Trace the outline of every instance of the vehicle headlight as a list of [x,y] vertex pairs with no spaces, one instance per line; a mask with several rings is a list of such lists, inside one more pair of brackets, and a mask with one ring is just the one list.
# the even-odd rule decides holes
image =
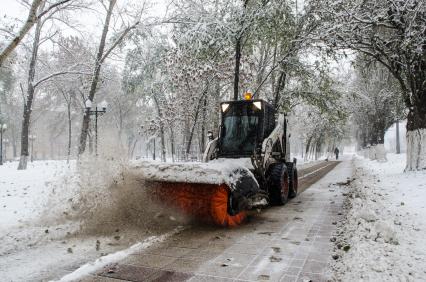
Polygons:
[[255,101],[257,102],[253,102],[254,106],[260,110],[262,109],[262,103],[259,101]]
[[222,112],[224,112],[229,108],[229,104],[225,103],[221,105],[222,109]]

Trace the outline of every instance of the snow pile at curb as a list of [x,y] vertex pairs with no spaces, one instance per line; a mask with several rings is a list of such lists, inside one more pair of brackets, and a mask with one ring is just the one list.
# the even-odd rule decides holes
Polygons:
[[[354,161],[356,170],[354,176],[354,180],[345,193],[346,199],[344,205],[346,216],[344,220],[338,223],[338,230],[336,236],[331,240],[335,242],[334,259],[331,266],[335,280],[346,281],[423,281],[426,274],[425,262],[426,258],[426,248],[424,242],[424,233],[426,229],[426,205],[424,201],[426,194],[426,172],[408,173],[403,173],[405,155],[389,155],[390,163],[382,163],[359,158]],[[424,200],[419,202],[419,197]]]
[[88,263],[80,267],[76,270],[69,274],[68,274],[57,281],[63,282],[74,281],[90,274],[108,265],[119,261],[125,258],[131,254],[144,249],[150,247],[155,244],[160,243],[166,240],[170,237],[182,231],[184,227],[178,227],[171,232],[158,236],[152,236],[146,239],[131,246],[127,249],[111,254],[102,257],[98,259],[92,263]]

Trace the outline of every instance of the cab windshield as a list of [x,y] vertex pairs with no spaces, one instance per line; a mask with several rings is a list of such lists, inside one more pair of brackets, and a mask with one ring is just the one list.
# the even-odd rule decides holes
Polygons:
[[222,137],[220,150],[222,155],[251,155],[255,148],[258,132],[259,116],[253,112],[253,108],[248,105],[243,106],[239,105],[230,109],[223,119]]

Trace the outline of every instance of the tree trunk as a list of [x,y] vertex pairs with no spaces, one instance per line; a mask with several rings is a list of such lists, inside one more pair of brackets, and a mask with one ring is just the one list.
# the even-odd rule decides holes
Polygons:
[[[410,111],[407,118],[407,163],[406,170],[410,171],[417,170],[426,170],[426,110],[422,111],[418,110],[416,111]],[[425,100],[423,103],[426,103],[426,97]]]
[[161,158],[163,162],[166,162],[166,151],[165,140],[164,125],[163,116],[158,99],[155,95],[156,94],[153,94],[153,98],[157,111],[160,122],[160,130],[161,148]]
[[[34,97],[35,90],[33,84],[35,76],[37,59],[39,47],[40,37],[42,24],[39,20],[36,25],[33,44],[28,76],[27,95],[24,107],[22,126],[21,137],[21,150],[20,159],[18,167],[18,170],[24,170],[27,168],[27,164],[29,153],[29,141],[28,143],[30,121],[32,110],[32,105]],[[44,6],[44,1],[38,9],[43,10]]]
[[68,103],[67,104],[68,123],[68,140],[67,157],[67,163],[69,163],[70,158],[71,154],[72,136],[72,128],[71,111],[71,97],[70,95],[70,99]]
[[399,120],[397,120],[396,123],[396,154],[400,154],[400,139],[399,124]]
[[234,80],[234,93],[233,100],[237,101],[239,97],[239,75],[240,71],[241,51],[241,44],[242,38],[240,37],[238,38],[237,38],[235,50],[235,61]]
[[129,159],[133,159],[134,155],[134,152],[136,148],[136,146],[139,140],[136,137],[134,141],[133,140],[130,146],[129,144],[129,149],[128,156],[129,154]]
[[[238,100],[239,96],[239,86],[240,66],[242,47],[242,43],[243,35],[242,29],[239,34],[237,35],[235,49],[235,59],[234,80],[234,93],[233,100]],[[243,16],[245,12],[248,2],[248,0],[244,0],[244,4],[243,7],[244,11]],[[244,16],[241,25],[241,30],[243,27],[244,21]]]
[[31,5],[29,13],[25,23],[24,24],[20,30],[17,36],[4,48],[0,54],[0,67],[2,66],[4,62],[7,58],[9,56],[22,40],[27,33],[28,33],[35,23],[39,24],[39,21],[37,21],[37,10],[41,11],[40,6],[44,5],[43,0],[34,0]]
[[274,102],[273,106],[275,110],[278,110],[280,99],[280,95],[285,86],[286,80],[286,72],[282,71],[281,71],[276,88],[275,89]]
[[191,129],[188,142],[187,145],[186,152],[187,156],[189,154],[195,129],[198,118],[199,113],[201,105],[201,101],[203,100],[207,93],[208,92],[209,84],[207,84],[204,91],[198,101],[194,119],[194,122]]
[[406,170],[412,171],[413,170],[426,170],[426,86],[425,88],[426,80],[426,60],[422,59],[412,70],[413,73],[409,81],[412,94],[412,106],[409,110],[407,118],[407,165]]
[[175,162],[175,157],[174,159],[175,153],[175,139],[174,135],[173,126],[171,126],[170,129],[170,136],[171,150],[172,162]]
[[[107,12],[99,46],[96,58],[94,72],[91,83],[88,99],[93,102],[96,92],[99,79],[100,72],[102,64],[101,60],[103,56],[105,47],[107,34],[108,32],[113,9],[115,4],[117,0],[109,0],[109,7]],[[79,147],[79,155],[83,154],[85,150],[86,146],[87,137],[89,128],[90,118],[88,111],[85,111],[85,113],[83,116],[82,127],[80,136]]]
[[305,160],[308,160],[310,148],[310,145],[312,140],[312,136],[310,136],[307,141],[306,146],[305,156]]
[[207,97],[204,98],[203,109],[203,116],[201,132],[201,143],[200,150],[201,154],[203,154],[206,144],[205,138],[206,136],[205,130],[206,124],[206,117]]

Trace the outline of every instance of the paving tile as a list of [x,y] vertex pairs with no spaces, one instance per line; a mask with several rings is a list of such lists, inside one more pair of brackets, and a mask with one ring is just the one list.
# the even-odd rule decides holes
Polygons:
[[286,275],[293,276],[297,276],[302,272],[302,268],[300,267],[288,267],[285,271]]
[[215,262],[206,262],[198,268],[195,272],[197,274],[202,274],[212,276],[218,276],[226,278],[237,278],[237,276],[246,268],[242,266],[237,266],[225,264],[228,266],[226,266],[223,264]]
[[176,242],[172,245],[171,246],[183,248],[188,248],[195,249],[208,243],[210,241],[206,240],[181,240],[177,242]]
[[299,267],[299,268],[303,267],[304,263],[305,265],[305,260],[301,259],[294,259],[290,262],[290,266],[293,267]]
[[216,257],[212,262],[222,265],[242,266],[245,267],[249,265],[256,257],[258,255],[250,254],[229,253],[225,253]]
[[121,264],[117,265],[109,265],[105,267],[97,273],[97,275],[105,277],[113,278],[132,281],[138,282],[141,281],[147,281],[155,272],[159,271],[156,269],[144,267]]
[[179,258],[168,256],[159,255],[151,254],[134,254],[129,256],[122,261],[122,263],[131,265],[140,266],[144,266],[154,268],[161,268],[168,264],[172,263],[173,262]]
[[276,268],[272,267],[264,267],[258,266],[256,267],[250,267],[244,270],[238,277],[240,279],[252,281],[280,281],[280,280],[285,274],[285,267],[284,269],[277,267]]
[[304,260],[307,259],[309,252],[309,250],[300,250],[296,252],[293,256],[294,259]]
[[312,251],[324,252],[324,253],[332,249],[334,245],[333,243],[329,241],[325,242],[320,242],[314,241],[314,243],[312,245]]
[[159,248],[154,248],[144,251],[133,253],[136,254],[143,254],[147,253],[156,255],[160,255],[178,258],[194,250],[194,249],[189,248],[185,248],[169,246],[163,246]]
[[254,260],[250,263],[250,267],[254,267],[258,266],[262,268],[269,268],[267,267],[274,268],[285,269],[290,265],[291,259],[287,257],[283,257],[276,254],[273,255],[259,256]]
[[324,261],[328,260],[331,255],[331,251],[324,252],[320,252],[314,251],[308,253],[307,260],[311,260]]
[[319,273],[323,273],[326,269],[327,267],[327,263],[319,261],[313,260],[307,260],[303,267],[303,272],[321,274]]
[[150,282],[182,282],[186,281],[195,275],[188,273],[187,273],[168,271],[159,271],[161,272],[157,272],[152,276],[149,279]]
[[196,275],[194,276],[187,281],[190,282],[232,282],[236,280],[229,278],[211,276],[201,275]]
[[208,249],[197,249],[193,250],[188,253],[184,254],[181,258],[188,258],[192,259],[196,258],[205,261],[211,260],[222,254],[223,252],[222,250]]
[[297,276],[288,275],[285,275],[281,278],[280,282],[293,282],[297,281]]
[[325,282],[326,280],[325,276],[321,275],[322,274],[304,273],[300,273],[298,277],[297,282],[304,282],[308,281],[317,282]]
[[244,241],[239,242],[241,243],[236,243],[226,249],[226,252],[234,253],[249,254],[258,254],[262,252],[266,247],[266,243],[263,242],[258,244],[245,243]]
[[323,236],[319,235],[315,237],[315,242],[329,243],[330,241],[331,236]]
[[167,265],[162,269],[172,271],[188,272],[192,272],[196,271],[203,262],[199,259],[195,258],[180,258]]

